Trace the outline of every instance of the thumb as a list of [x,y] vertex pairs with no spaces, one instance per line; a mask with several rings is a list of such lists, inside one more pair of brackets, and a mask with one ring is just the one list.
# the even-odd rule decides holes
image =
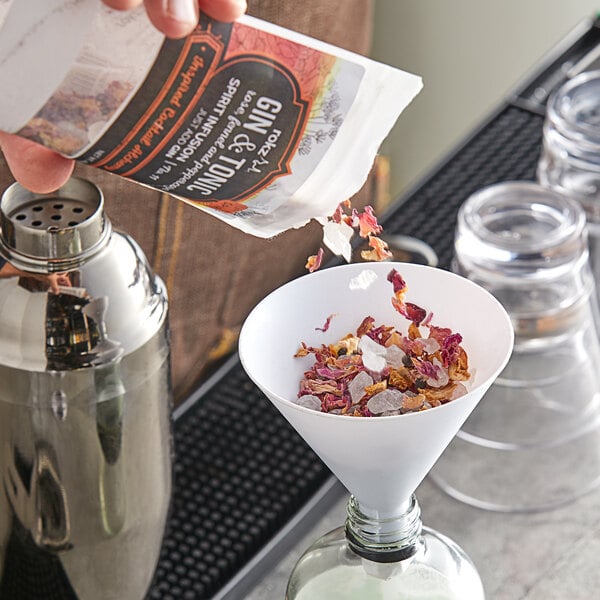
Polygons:
[[2,132],[0,132],[0,147],[4,154],[7,163],[15,179],[25,187],[36,193],[46,193],[54,191],[63,185],[71,176],[74,166],[74,161],[66,158],[42,146],[28,140]]

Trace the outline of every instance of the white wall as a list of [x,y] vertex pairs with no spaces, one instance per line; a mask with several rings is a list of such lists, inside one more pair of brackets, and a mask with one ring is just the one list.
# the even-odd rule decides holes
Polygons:
[[372,58],[421,75],[424,81],[424,89],[402,115],[381,150],[390,156],[392,165],[391,182],[393,198],[430,168],[482,119],[535,65],[540,59],[583,19],[593,16],[600,8],[599,0],[376,0]]

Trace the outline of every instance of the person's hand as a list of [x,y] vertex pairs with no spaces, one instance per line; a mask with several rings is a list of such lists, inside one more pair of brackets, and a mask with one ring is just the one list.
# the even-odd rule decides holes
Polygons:
[[155,26],[168,37],[175,38],[183,37],[189,34],[197,24],[199,16],[199,9],[218,21],[230,22],[242,15],[246,9],[246,0],[103,0],[106,5],[119,10],[127,10],[144,4],[149,17]]
[[[246,9],[246,0],[102,0],[107,5],[118,10],[127,10],[137,7],[143,3],[150,19],[155,26],[169,38],[178,38],[183,37],[190,33],[197,24],[200,10],[219,21],[230,22],[242,15]],[[38,193],[46,193],[56,190],[70,178],[75,162],[63,157],[42,146],[22,138],[0,131],[0,148],[15,179],[29,190]]]

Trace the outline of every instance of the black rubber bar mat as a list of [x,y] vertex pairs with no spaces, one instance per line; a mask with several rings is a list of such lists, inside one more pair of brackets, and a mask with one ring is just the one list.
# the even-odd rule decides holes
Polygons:
[[[241,572],[332,477],[328,470],[245,375],[237,360],[232,367],[206,392],[176,419],[174,430],[176,451],[174,496],[169,527],[153,586],[148,596],[150,600],[201,600],[215,598],[244,599],[248,583],[223,591]],[[596,23],[591,23],[567,49],[547,62],[545,67],[509,100],[436,170],[398,202],[382,219],[385,232],[417,237],[433,247],[443,269],[450,265],[456,216],[460,206],[469,195],[484,186],[501,181],[515,179],[533,179],[541,145],[544,104],[548,94],[564,78],[564,64],[574,65],[600,42]]]

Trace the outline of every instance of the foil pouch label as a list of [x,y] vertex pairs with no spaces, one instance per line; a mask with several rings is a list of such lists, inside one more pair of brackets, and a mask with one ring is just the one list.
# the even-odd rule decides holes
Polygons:
[[[245,202],[292,170],[291,162],[296,154],[301,155],[296,170],[310,172],[306,163],[318,161],[333,140],[350,104],[340,102],[333,76],[339,58],[240,23],[225,24],[202,18],[197,30],[184,40],[166,40],[146,79],[123,111],[116,118],[100,139],[78,156],[78,160],[186,199],[229,213],[247,210]],[[345,93],[353,98],[363,73],[363,66],[347,63],[344,72]]]
[[[95,0],[89,0],[85,34],[70,50],[69,59],[48,68],[48,84],[39,98],[22,109],[9,131],[42,144],[63,155],[132,180],[185,201],[247,233],[267,239],[315,219],[321,222],[334,212],[339,203],[352,197],[366,182],[381,143],[400,114],[423,86],[419,77],[247,15],[230,24],[220,23],[203,16],[192,34],[181,40],[166,39],[149,21],[143,6],[131,11],[116,11]],[[27,57],[20,54],[4,71],[13,97],[31,97],[20,65]],[[54,40],[57,28],[48,26],[45,34]]]

